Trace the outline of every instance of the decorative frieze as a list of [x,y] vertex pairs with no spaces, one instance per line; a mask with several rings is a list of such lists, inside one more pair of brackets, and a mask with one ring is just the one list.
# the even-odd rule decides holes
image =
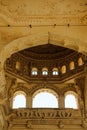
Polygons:
[[[48,0],[44,0],[36,2],[35,1],[29,2],[29,1],[26,0],[26,2],[22,1],[17,2],[17,0],[15,4],[15,1],[12,2],[4,0],[5,1],[0,0],[0,10],[1,16],[3,16],[5,22],[7,19],[7,22],[13,25],[24,26],[28,26],[32,24],[33,25],[55,25],[53,24],[60,25],[68,25],[69,22],[72,25],[86,25],[87,23],[87,12],[86,8],[87,4],[85,1],[78,2],[78,4],[72,4],[75,3],[75,0],[74,1],[73,3],[70,1],[60,1],[54,0],[56,1]],[[1,24],[3,25],[3,21]],[[32,3],[34,2],[34,4]],[[35,4],[35,6],[33,5]]]
[[10,112],[13,112],[14,113],[12,118],[15,119],[15,118],[20,119],[26,119],[24,118],[29,119],[35,119],[33,118],[38,119],[52,119],[50,118],[54,119],[57,118],[55,119],[62,118],[64,119],[69,118],[77,118],[81,117],[81,112],[79,110],[69,109],[35,109],[33,108],[29,109],[25,108],[27,109],[18,108],[20,109],[15,109]]
[[[76,124],[83,127],[82,124],[85,124],[82,121],[81,113],[80,110],[68,109],[47,109],[49,108],[45,109],[44,108],[42,109],[39,108],[39,109],[30,108],[32,109],[15,109],[10,111],[11,113],[10,115],[9,113],[7,120],[9,123],[9,127],[10,129],[16,125],[19,126],[21,126],[21,124],[25,126],[29,129],[31,129],[35,126],[34,125],[40,126],[38,125],[56,125],[59,129],[63,129],[66,125],[73,124],[75,124],[76,126]],[[77,121],[75,120],[78,119]]]

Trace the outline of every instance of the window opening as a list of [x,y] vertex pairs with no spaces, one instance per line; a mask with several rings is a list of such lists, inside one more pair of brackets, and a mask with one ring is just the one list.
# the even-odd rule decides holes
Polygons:
[[25,94],[21,92],[18,92],[14,94],[13,101],[13,108],[25,108],[26,106],[26,98]]
[[43,68],[42,71],[42,75],[48,75],[48,69],[47,68]]
[[37,68],[32,68],[32,73],[31,71],[32,75],[38,75],[38,71]]
[[66,73],[66,66],[64,64],[61,69],[62,74]]
[[73,61],[72,62],[71,61],[69,65],[70,69],[71,70],[75,69],[75,65]]
[[33,106],[31,107],[36,108],[58,108],[58,101],[55,95],[49,92],[45,91],[41,92],[40,92],[35,95],[33,99]]
[[78,103],[77,98],[74,94],[70,93],[71,94],[67,94],[65,97],[65,108],[72,108],[77,109],[78,107]]
[[78,64],[79,66],[83,65],[83,61],[81,57],[78,59]]
[[58,72],[58,68],[53,68],[52,73],[54,75],[58,75],[59,73]]
[[19,61],[17,61],[16,64],[16,69],[19,70],[20,70],[21,65]]

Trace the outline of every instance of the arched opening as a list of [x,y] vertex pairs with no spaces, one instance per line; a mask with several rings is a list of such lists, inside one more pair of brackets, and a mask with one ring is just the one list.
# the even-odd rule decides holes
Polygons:
[[58,108],[58,96],[54,91],[47,89],[42,89],[40,90],[34,94],[33,98],[32,107],[35,108]]
[[16,69],[19,70],[20,70],[21,64],[18,60],[16,63]]
[[[3,50],[0,54],[2,55],[6,53],[5,52],[6,52],[7,55],[7,51],[9,52],[7,56],[6,54],[5,56],[2,60],[2,58],[0,58],[2,62],[2,66],[3,64],[6,59],[7,58],[14,53],[29,47],[37,45],[40,45],[40,41],[42,45],[45,44],[48,39],[47,40],[48,35],[49,34],[45,35],[41,35],[41,38],[39,34],[38,36],[36,35],[34,36],[37,36],[37,38],[35,39],[36,40],[31,43],[33,44],[30,44],[32,40],[32,36],[20,38],[20,39],[15,40],[7,45],[4,50],[4,51]],[[58,45],[59,41],[58,36],[56,35],[52,35],[55,36],[54,42],[55,40],[56,43],[54,44]],[[62,65],[62,71],[61,69],[62,74],[66,73],[66,65],[64,65],[63,67]],[[6,75],[2,74],[2,77],[5,78],[5,76]],[[47,71],[46,74],[48,74]],[[19,47],[18,45],[19,42]],[[51,40],[51,37],[50,38]],[[4,82],[3,83],[4,85]]]
[[78,66],[79,66],[83,65],[83,61],[81,57],[78,59]]
[[19,91],[15,93],[14,92],[13,103],[12,109],[13,107],[13,109],[16,108],[25,108],[26,106],[26,94],[24,92],[20,91]]
[[65,94],[65,108],[69,108],[78,109],[78,98],[76,93],[71,91],[67,92]]
[[66,66],[64,64],[61,69],[61,73],[64,74],[66,73]]
[[42,75],[48,75],[48,70],[45,66],[43,69],[42,67]]
[[70,70],[76,69],[75,68],[75,66],[74,61],[71,61],[69,65]]
[[58,68],[53,68],[52,73],[52,75],[58,75],[59,74],[58,69]]
[[38,75],[38,69],[34,67],[35,68],[32,68],[31,74],[34,75]]

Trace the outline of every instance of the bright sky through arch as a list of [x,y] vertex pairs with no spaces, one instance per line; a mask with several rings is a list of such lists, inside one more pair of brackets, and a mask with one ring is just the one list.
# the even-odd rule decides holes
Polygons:
[[72,108],[77,109],[78,108],[75,96],[72,94],[68,94],[65,98],[65,108]]
[[26,106],[26,98],[23,94],[19,94],[15,96],[13,102],[13,108],[25,108]]
[[52,94],[48,92],[41,92],[35,96],[33,100],[33,108],[58,108],[58,101],[56,97],[57,96],[55,96]]

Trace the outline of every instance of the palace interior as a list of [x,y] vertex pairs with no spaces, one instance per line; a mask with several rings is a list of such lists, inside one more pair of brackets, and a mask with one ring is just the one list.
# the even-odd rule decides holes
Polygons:
[[58,129],[67,130],[87,130],[87,78],[86,74],[87,69],[86,64],[87,66],[87,0],[49,0],[0,0],[0,130],[60,130]]

